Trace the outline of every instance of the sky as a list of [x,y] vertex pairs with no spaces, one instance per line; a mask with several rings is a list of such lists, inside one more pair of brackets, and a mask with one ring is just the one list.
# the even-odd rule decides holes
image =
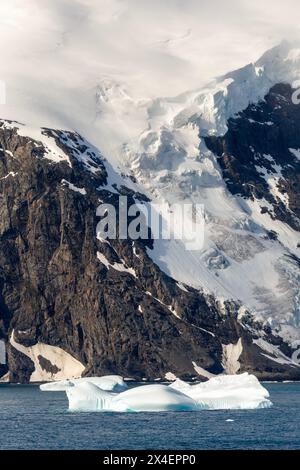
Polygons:
[[281,0],[155,0],[0,0],[0,80],[6,84],[6,113],[0,108],[1,115],[21,115],[24,119],[32,117],[33,113],[47,119],[67,124],[71,114],[78,114],[79,109],[86,113],[91,105],[89,101],[99,81],[110,80],[121,83],[128,94],[138,100],[175,95],[201,86],[212,78],[255,60],[267,49],[277,44],[283,39],[293,39],[298,37],[299,31],[300,3],[296,0],[285,0],[283,9]]

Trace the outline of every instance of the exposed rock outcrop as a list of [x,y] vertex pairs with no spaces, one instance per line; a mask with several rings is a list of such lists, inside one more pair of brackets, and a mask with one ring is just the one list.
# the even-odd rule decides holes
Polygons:
[[204,138],[208,148],[218,155],[224,178],[228,188],[232,194],[238,194],[246,198],[265,200],[266,204],[264,211],[269,213],[271,217],[289,224],[295,230],[300,230],[300,112],[300,106],[293,103],[292,96],[294,91],[289,84],[278,84],[272,88],[263,101],[256,104],[250,104],[247,109],[239,113],[228,121],[228,132],[222,137],[211,136]]
[[[96,238],[97,217],[96,212],[100,202],[109,202],[118,209],[119,194],[127,194],[132,201],[146,199],[126,186],[126,177],[121,185],[109,183],[111,169],[98,152],[78,134],[47,129],[42,130],[41,142],[25,136],[21,124],[2,122],[0,128],[0,338],[5,340],[11,381],[28,382],[36,365],[9,342],[13,331],[16,342],[28,348],[38,343],[56,346],[70,354],[85,366],[84,375],[120,374],[126,377],[154,379],[163,378],[168,371],[182,378],[205,378],[205,371],[215,374],[224,372],[223,345],[242,343],[242,351],[237,359],[240,371],[249,371],[262,378],[300,379],[300,369],[290,362],[290,347],[253,320],[250,313],[241,316],[238,303],[228,302],[221,306],[214,298],[186,286],[182,288],[155,265],[147,254],[146,245],[150,250],[152,241],[111,240],[104,242]],[[273,345],[273,353],[262,354],[262,349],[253,341],[262,338]],[[42,356],[40,364],[54,376],[57,371],[56,364]],[[114,262],[123,265],[123,270],[114,269]],[[222,148],[221,140],[210,144]],[[277,358],[277,346],[282,352],[278,353],[282,360]],[[231,164],[233,175],[237,170]],[[49,144],[55,145],[57,154]]]

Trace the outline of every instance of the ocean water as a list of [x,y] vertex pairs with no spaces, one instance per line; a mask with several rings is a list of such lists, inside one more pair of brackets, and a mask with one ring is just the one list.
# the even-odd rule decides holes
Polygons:
[[267,384],[274,406],[270,409],[233,411],[206,411],[183,413],[134,413],[130,414],[120,413],[76,413],[67,411],[68,404],[64,393],[55,392],[49,393],[41,392],[37,386],[29,385],[25,386],[0,385],[0,449],[101,449],[105,450],[130,449],[284,449],[300,449],[300,383],[290,383],[288,384]]

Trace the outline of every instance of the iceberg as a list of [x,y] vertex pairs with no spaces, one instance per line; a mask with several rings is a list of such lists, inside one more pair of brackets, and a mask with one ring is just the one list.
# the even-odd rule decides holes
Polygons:
[[126,412],[155,412],[178,411],[199,411],[204,409],[213,410],[242,409],[249,409],[266,408],[272,406],[268,391],[261,385],[256,377],[246,374],[231,376],[222,375],[211,379],[204,383],[191,385],[179,379],[170,385],[157,384],[147,385],[138,385],[129,389],[121,376],[111,376],[74,379],[43,384],[39,387],[43,391],[65,391],[69,402],[69,409],[73,411],[103,411]]
[[147,385],[135,387],[118,395],[112,399],[111,405],[115,411],[133,411],[137,412],[146,411],[154,412],[161,411],[161,412],[168,411],[197,411],[197,403],[190,397],[177,390],[166,385],[160,385],[156,384],[154,385]]
[[179,379],[169,386],[180,391],[195,400],[199,408],[204,409],[222,410],[229,409],[253,409],[270,407],[272,404],[269,399],[269,393],[259,382],[255,376],[246,373],[239,375],[222,375],[212,378],[206,382],[194,385],[191,385]]
[[89,383],[93,384],[97,387],[105,391],[117,392],[121,392],[128,389],[128,387],[121,376],[115,375],[108,376],[96,377],[91,377],[74,379],[64,380],[42,384],[39,388],[43,391],[65,391],[71,387],[77,386],[83,383]]
[[73,411],[113,411],[112,408],[111,403],[114,396],[113,392],[108,392],[102,389],[93,383],[89,381],[83,381],[78,383],[74,386],[66,389],[66,393],[68,398],[69,404],[69,409]]
[[69,409],[73,411],[107,411],[126,412],[155,411],[196,411],[197,405],[193,399],[177,390],[166,385],[150,385],[138,386],[128,390],[118,393],[105,390],[98,385],[101,384],[106,384],[106,381],[102,382],[100,378],[86,378],[82,379],[72,380],[46,384],[42,384],[39,388],[43,391],[65,391],[69,402]]

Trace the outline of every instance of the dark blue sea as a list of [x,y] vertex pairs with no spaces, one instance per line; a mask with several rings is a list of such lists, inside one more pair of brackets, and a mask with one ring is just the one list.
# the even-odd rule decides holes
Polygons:
[[64,393],[53,392],[51,393],[41,392],[37,386],[0,385],[0,449],[101,449],[105,450],[130,449],[280,449],[300,449],[300,383],[290,383],[288,384],[265,384],[270,393],[274,406],[268,409],[245,411],[203,411],[191,413],[76,413],[67,411],[68,404]]

